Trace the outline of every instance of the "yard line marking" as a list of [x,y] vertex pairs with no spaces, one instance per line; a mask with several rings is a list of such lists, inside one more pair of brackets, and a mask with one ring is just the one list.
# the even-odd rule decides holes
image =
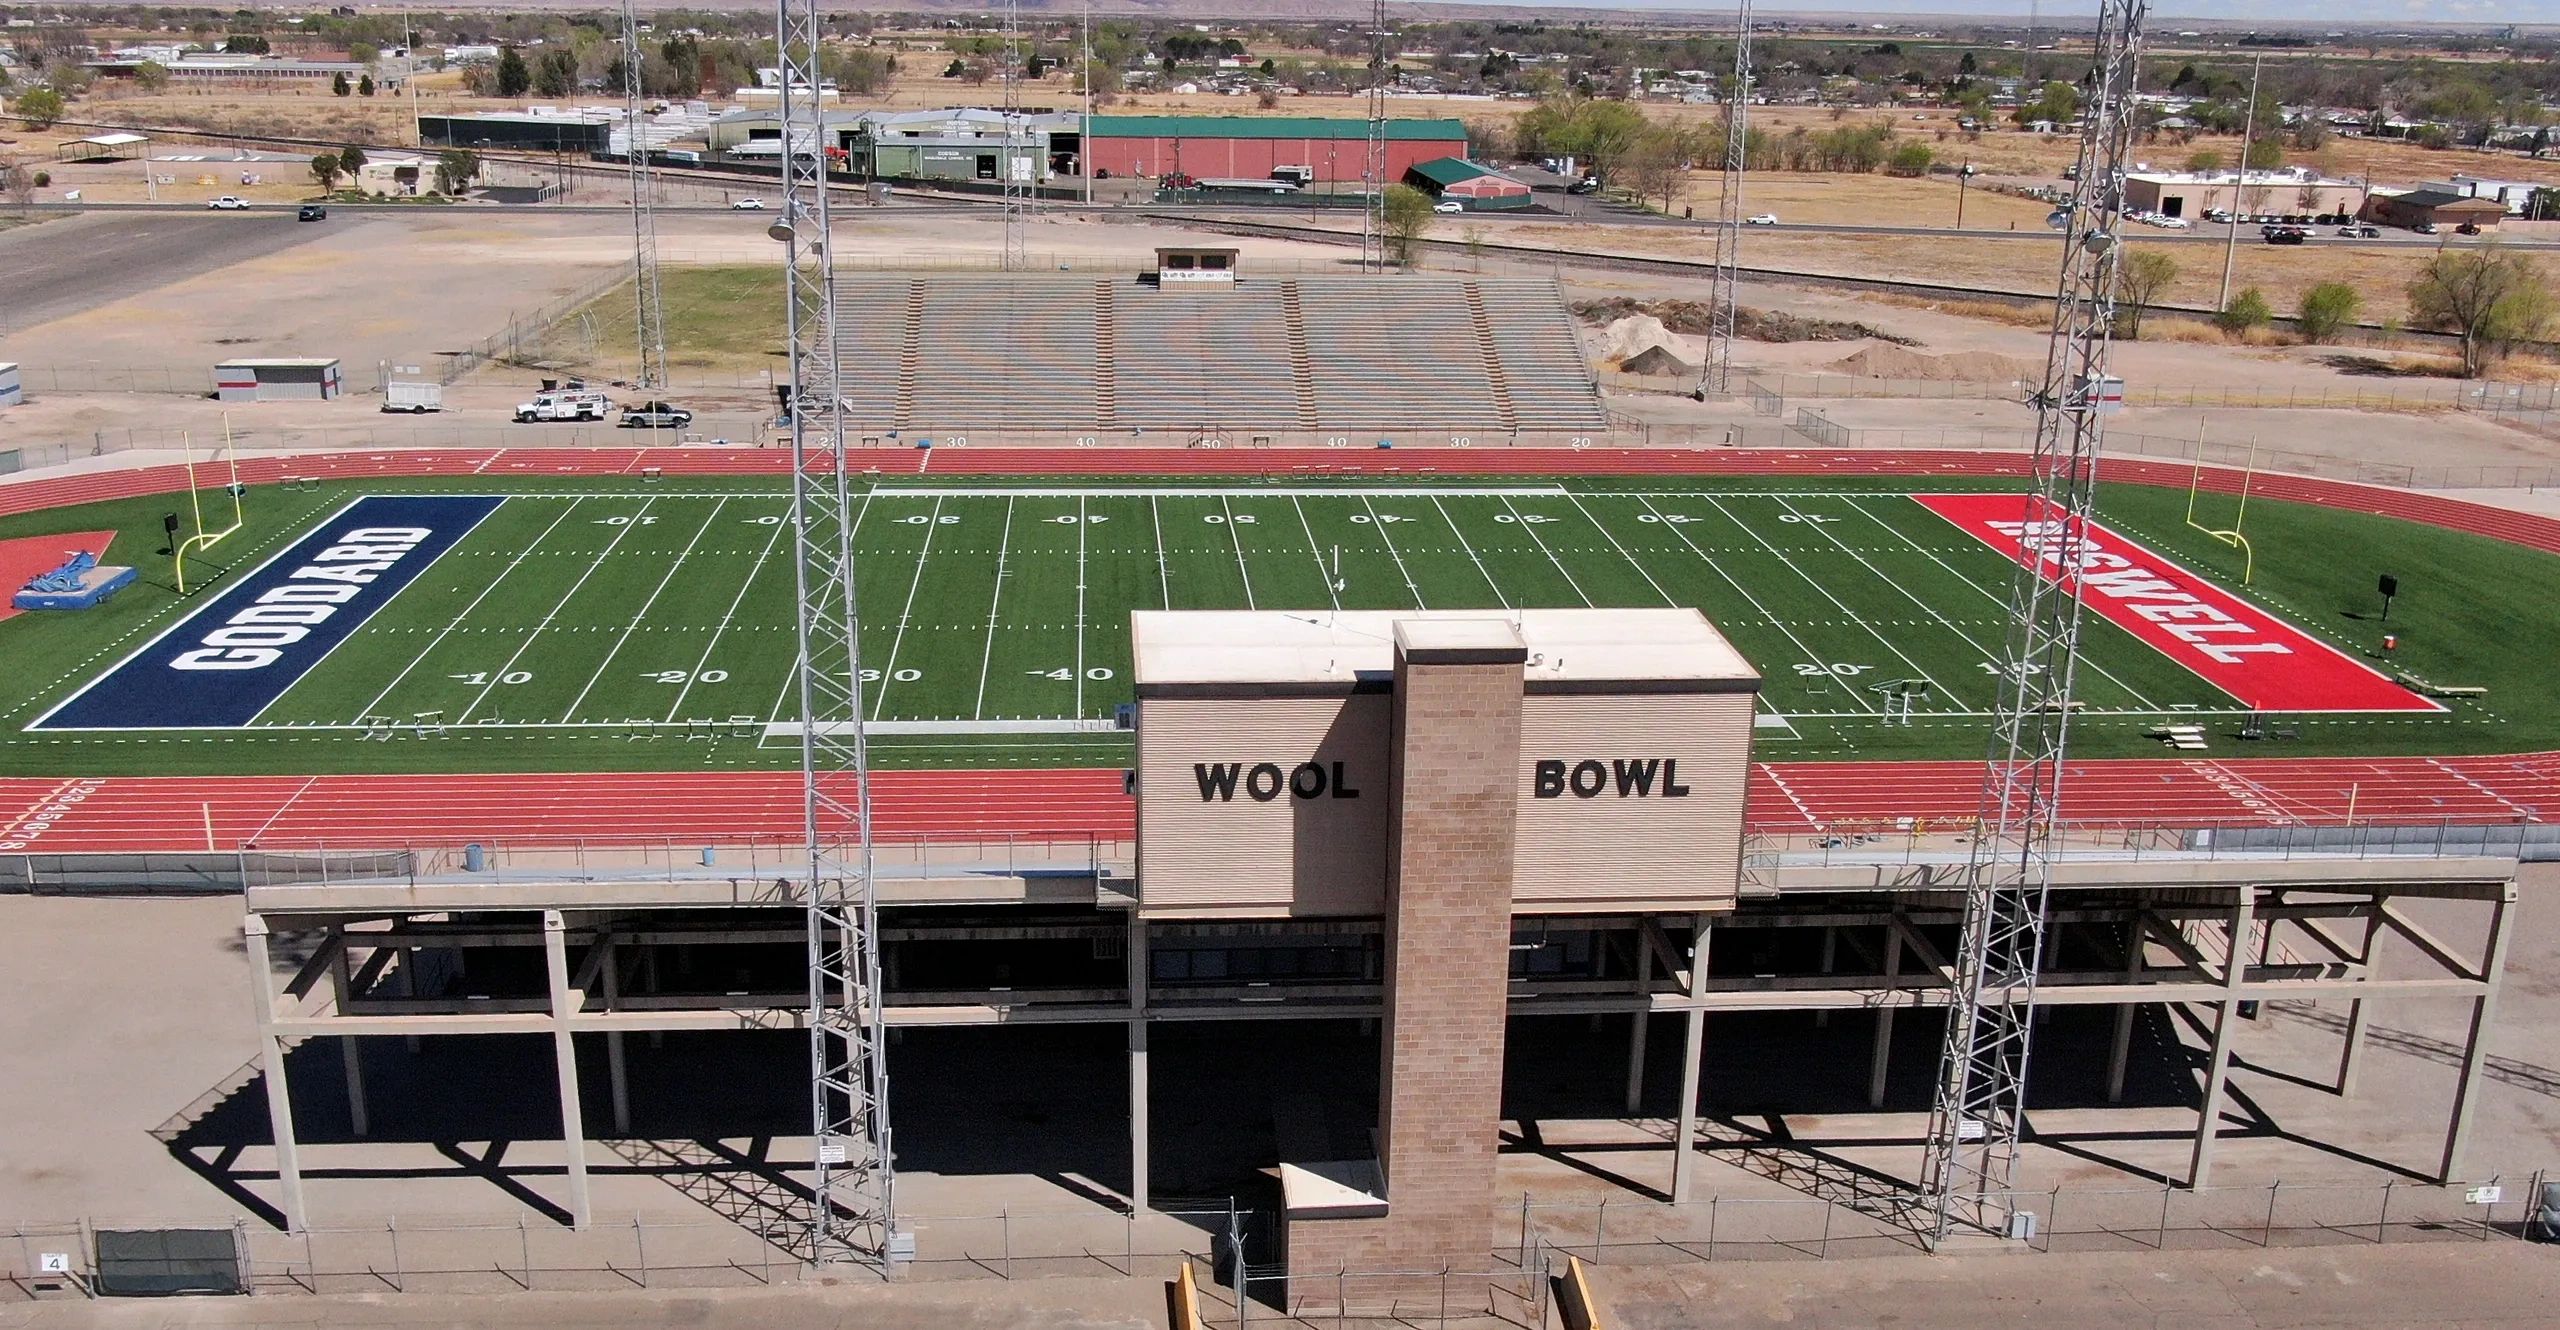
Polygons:
[[[787,714],[795,718],[801,717],[802,711],[796,704],[788,714],[783,709],[786,700],[793,696],[806,663],[795,643],[792,668],[786,672],[774,702],[767,712],[767,716],[778,718]],[[859,529],[877,490],[877,486],[865,490],[851,527],[845,534],[846,547],[851,548],[858,544]],[[783,525],[794,532],[796,560],[798,556],[798,535],[797,512],[787,495]],[[799,612],[799,574],[795,571],[793,616],[795,631]],[[860,718],[859,677],[853,681],[854,699],[853,711],[857,722]],[[856,622],[857,637],[849,645],[849,651],[858,667],[860,646]],[[852,578],[853,570],[847,569],[845,575]]]
[[[1854,496],[1847,496],[1849,505],[1876,526],[1892,534],[1999,606],[2005,617],[2008,607],[2007,597],[1978,583],[1905,532],[1878,517]],[[2095,672],[2123,690],[2140,706],[2154,710],[2162,710],[2157,703],[2109,671],[2098,661],[2084,658],[2084,663]],[[2002,651],[1989,652],[1995,664],[2001,659]]]
[[[1159,568],[1160,594],[1165,610],[1171,610],[1169,572],[1161,522],[1160,502],[1150,495],[1149,504],[1156,548],[1155,552]],[[1012,501],[1008,499],[1009,510]]]
[[[898,622],[889,653],[881,668],[878,692],[874,695],[871,719],[880,719],[885,709],[885,703],[895,676],[895,663],[908,625],[912,618],[916,597],[928,563],[933,539],[938,529],[943,500],[937,497],[925,525],[925,538],[916,557],[915,570],[906,602]],[[858,675],[854,685],[858,691],[860,681]],[[858,702],[855,711],[859,714]]]
[[1583,601],[1587,608],[1595,604],[1536,530],[1536,524],[1527,522],[1507,496],[1502,500],[1514,520],[1533,540]]
[[1846,620],[1857,623],[1891,655],[1899,659],[1949,701],[1959,701],[1953,690],[1947,688],[1889,640],[1780,549],[1771,545],[1737,517],[1713,494],[1703,496],[1745,536],[1757,542],[1764,551],[1775,554],[1798,576],[1838,609]]
[[1009,543],[1010,529],[1016,501],[1008,497],[1002,532],[986,633],[985,647],[982,657],[981,677],[972,719],[984,719],[984,701],[991,670],[992,651],[998,625],[1002,591],[1008,575]]
[[[1415,493],[1415,486],[1357,485],[1326,486],[1146,485],[1021,486],[1017,485],[959,486],[905,485],[886,480],[877,487],[886,494],[902,498],[965,498],[1008,497],[1054,499],[1084,496],[1111,497],[1211,498],[1232,495],[1238,497],[1356,497],[1403,498]],[[1543,485],[1430,487],[1431,492],[1463,497],[1499,497],[1505,495],[1535,498],[1561,497],[1566,491],[1559,485]]]
[[1757,764],[1762,772],[1768,776],[1772,783],[1794,808],[1810,829],[1820,830],[1822,822],[1773,764]]
[[490,673],[488,682],[454,719],[453,724],[463,724],[499,684],[556,618],[559,613],[630,533],[643,525],[639,518],[645,516],[654,499],[643,502],[639,511],[621,524],[611,539],[498,670]]
[[739,607],[778,543],[781,535],[792,526],[786,518],[776,522],[766,545],[750,567],[738,590],[716,626],[699,659],[670,706],[665,719],[673,721],[695,681],[703,671],[722,637],[733,621]]
[[[1729,585],[1749,603],[1760,616],[1774,626],[1802,652],[1807,662],[1820,662],[1823,657],[1793,633],[1785,620],[1773,612],[1748,589],[1704,552],[1680,525],[1665,521],[1661,524],[1676,536],[1706,567]],[[1844,688],[1844,692],[1868,714],[1874,714],[1877,708],[1860,689]],[[1660,521],[1663,515],[1650,496],[1638,495],[1639,500]]]
[[389,682],[384,688],[360,709],[354,720],[360,723],[365,716],[371,715],[436,648],[442,641],[471,615],[473,611],[565,521],[584,500],[580,498],[572,500],[543,532],[517,552],[507,565],[483,587],[479,594],[440,631]]
[[1302,528],[1309,544],[1311,556],[1315,560],[1320,580],[1325,586],[1334,611],[1339,612],[1341,608],[1335,577],[1327,570],[1321,546],[1317,542],[1302,504],[1296,496],[1292,496],[1292,503],[1300,519]]
[[1365,510],[1371,518],[1371,524],[1377,531],[1419,609],[1428,609],[1427,604],[1390,536],[1370,500],[1364,496],[1361,501]]
[[1465,537],[1439,495],[1435,493],[1433,497],[1433,505],[1448,526],[1451,533],[1458,542],[1494,594],[1498,605],[1505,609],[1514,608],[1470,542]]
[[586,697],[618,656],[622,647],[628,643],[666,587],[670,585],[695,547],[699,545],[728,500],[724,499],[715,502],[704,523],[678,553],[661,579],[610,647],[606,656],[561,717],[563,724],[574,718]]
[[1220,500],[1227,530],[1235,553],[1248,611],[1256,610],[1256,606],[1248,568],[1231,502],[1223,493]]
[[[1805,526],[1817,532],[1851,557],[1906,599],[1917,605],[1932,618],[1976,651],[1986,650],[1972,636],[1949,620],[1934,606],[1912,592],[1898,579],[1885,574],[1862,554],[1830,532],[1824,523],[1802,522]],[[1778,498],[1780,506],[1801,519],[1806,515],[1787,498]],[[1949,692],[1948,701],[1962,703]],[[1995,662],[2001,657],[1996,653],[1989,653]]]
[[1080,496],[1078,500],[1078,536],[1076,590],[1076,641],[1073,716],[1084,716],[1084,695],[1087,576],[1087,535],[1090,525],[1087,513],[1087,500]]
[[1580,495],[1571,495],[1574,505],[1586,520],[1598,530],[1623,559],[1627,560],[1662,599],[1666,605],[1678,607],[1679,602],[1668,593],[1639,560],[1634,557],[1617,538],[1612,530],[1599,520],[1583,503]]

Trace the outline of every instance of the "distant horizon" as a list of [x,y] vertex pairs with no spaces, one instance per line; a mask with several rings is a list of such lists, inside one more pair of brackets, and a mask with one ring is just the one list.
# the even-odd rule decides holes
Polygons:
[[[2417,25],[2560,24],[2560,0],[2326,0],[2316,17],[2305,17],[2301,0],[2155,0],[2150,14],[2154,22],[2176,20],[2208,21],[2220,24],[2257,22],[2290,27],[2382,23]],[[1800,14],[1872,15],[1881,18],[1901,17],[2023,19],[2036,15],[2057,24],[2093,20],[2097,6],[2089,0],[1781,0],[1771,3],[1754,0],[1759,13],[1772,17]],[[1730,11],[1733,5],[1691,0],[1501,0],[1506,3],[1535,8],[1644,10],[1706,12]]]

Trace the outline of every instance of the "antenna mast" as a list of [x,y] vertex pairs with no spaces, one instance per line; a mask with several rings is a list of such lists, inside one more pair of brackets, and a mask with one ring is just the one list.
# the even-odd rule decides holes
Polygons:
[[1737,320],[1739,246],[1743,216],[1742,188],[1747,155],[1748,110],[1752,75],[1751,50],[1752,0],[1739,0],[1735,60],[1724,125],[1725,147],[1719,214],[1716,222],[1714,268],[1711,284],[1709,344],[1699,391],[1700,398],[1727,395],[1731,390],[1732,343]]
[[631,199],[634,251],[636,385],[646,393],[667,388],[666,339],[658,257],[655,212],[655,181],[648,164],[649,144],[643,130],[642,74],[645,62],[640,47],[636,0],[623,0],[623,73],[626,86],[625,153]]
[[843,415],[822,77],[822,0],[776,0],[784,207],[768,232],[784,246],[794,549],[798,702],[806,864],[807,1027],[810,1041],[813,1157],[808,1259],[820,1265],[862,1260],[886,1268],[892,1255],[892,1181],[867,749],[862,705],[852,500]]
[[2121,240],[2124,176],[2136,109],[2133,101],[2147,0],[2100,0],[2094,72],[2072,196],[2050,219],[2064,234],[2063,256],[2045,374],[2036,397],[2037,423],[2020,550],[2023,564],[2013,579],[1990,751],[1971,861],[1949,1024],[1922,1172],[1933,1247],[1959,1225],[2004,1234],[2014,1209],[2012,1190],[2022,1133],[2035,993],[2056,856],[2063,768],[2082,620],[2077,575],[2092,514],[2103,427],[2100,389],[2106,380]]
[[1363,175],[1365,190],[1362,238],[1362,266],[1367,272],[1384,273],[1388,262],[1385,199],[1388,186],[1387,91],[1391,68],[1386,0],[1373,0],[1366,159]]
[[1001,69],[1003,92],[1003,130],[1001,172],[1004,225],[1002,267],[1007,272],[1027,269],[1024,228],[1026,214],[1036,202],[1035,186],[1029,163],[1023,159],[1024,145],[1021,87],[1024,59],[1020,47],[1019,0],[1007,0],[1002,34]]

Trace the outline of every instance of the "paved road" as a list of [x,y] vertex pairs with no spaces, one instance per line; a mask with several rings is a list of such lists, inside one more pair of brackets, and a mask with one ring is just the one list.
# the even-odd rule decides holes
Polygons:
[[289,214],[232,216],[198,213],[132,215],[96,212],[0,231],[0,334],[80,312],[318,238],[320,228],[298,226]]

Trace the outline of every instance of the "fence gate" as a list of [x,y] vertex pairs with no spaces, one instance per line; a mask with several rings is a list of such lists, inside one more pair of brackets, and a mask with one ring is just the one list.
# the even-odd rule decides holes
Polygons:
[[246,1294],[249,1290],[249,1269],[242,1232],[237,1228],[99,1230],[95,1236],[94,1268],[97,1292],[111,1296],[158,1296],[184,1294]]

